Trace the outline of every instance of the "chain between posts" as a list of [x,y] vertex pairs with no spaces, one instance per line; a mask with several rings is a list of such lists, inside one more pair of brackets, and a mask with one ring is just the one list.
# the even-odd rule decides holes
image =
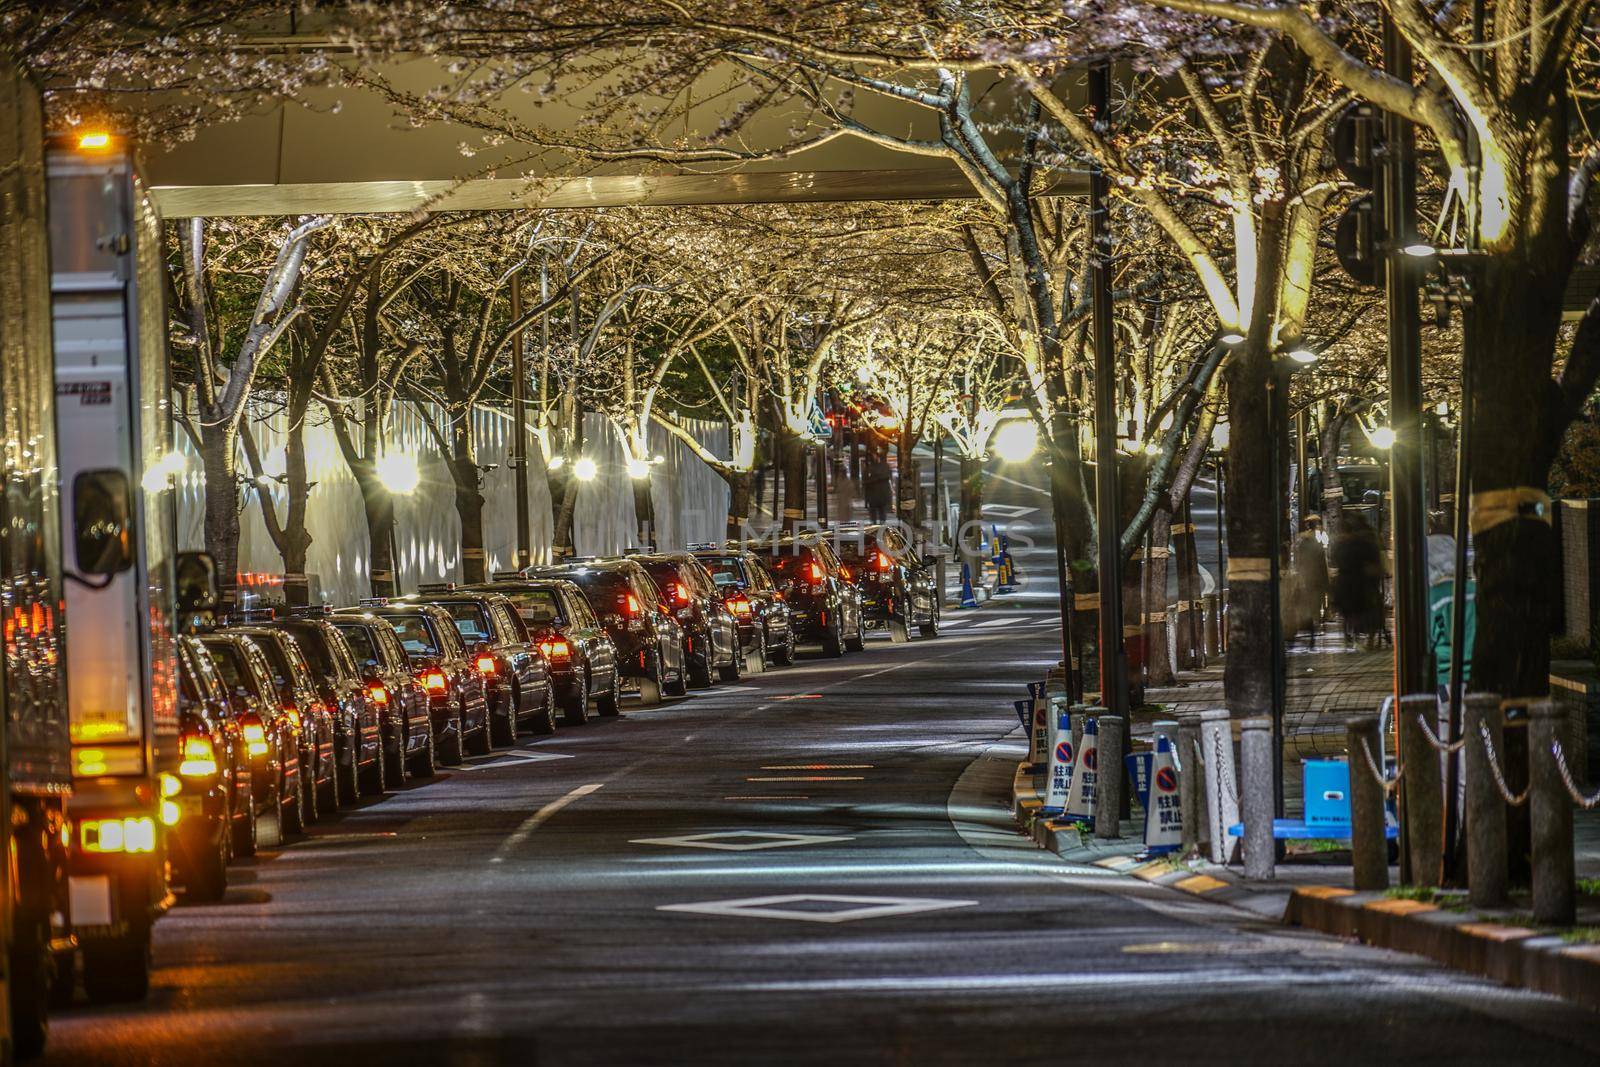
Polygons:
[[1493,744],[1489,729],[1486,723],[1479,721],[1479,730],[1489,766],[1496,788],[1506,803],[1514,807],[1520,806],[1527,801],[1531,786],[1519,795],[1512,794],[1505,780],[1498,756]]
[[1359,738],[1364,760],[1369,771],[1375,780],[1386,793],[1393,791],[1401,780],[1406,769],[1402,766],[1398,766],[1395,775],[1392,779],[1386,778],[1376,762],[1365,737]]
[[1600,804],[1600,791],[1586,797],[1577,785],[1565,760],[1563,748],[1558,740],[1551,745],[1551,753],[1556,763],[1558,772],[1570,796],[1577,805],[1586,810],[1590,810]]
[[1214,734],[1214,746],[1217,758],[1215,764],[1219,771],[1219,781],[1226,790],[1227,797],[1230,803],[1236,807],[1240,805],[1236,786],[1231,779],[1231,775],[1224,775],[1220,773],[1226,764],[1222,757],[1221,744],[1221,730]]
[[1466,742],[1465,736],[1453,743],[1447,743],[1441,740],[1428,724],[1425,716],[1419,712],[1416,716],[1417,723],[1420,727],[1427,742],[1436,750],[1442,753],[1451,754],[1458,752],[1463,748]]

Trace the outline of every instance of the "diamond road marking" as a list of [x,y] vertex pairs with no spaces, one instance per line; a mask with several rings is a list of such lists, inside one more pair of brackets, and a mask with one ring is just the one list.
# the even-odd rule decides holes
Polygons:
[[571,754],[548,752],[533,752],[513,752],[492,757],[484,762],[470,763],[447,769],[451,771],[475,771],[505,767],[522,763],[546,761],[573,758]]
[[[735,917],[741,916],[827,923],[838,923],[973,906],[979,901],[924,898],[900,898],[868,897],[815,894],[800,894],[657,906],[659,910]],[[805,904],[837,904],[841,907],[824,910],[809,910],[792,906]]]
[[1026,515],[1035,513],[1040,509],[1036,507],[1005,504],[986,504],[982,508],[985,517],[994,517],[1016,519]]
[[853,837],[746,831],[734,831],[649,839],[633,839],[630,843],[699,848],[728,851],[749,851],[851,841]]

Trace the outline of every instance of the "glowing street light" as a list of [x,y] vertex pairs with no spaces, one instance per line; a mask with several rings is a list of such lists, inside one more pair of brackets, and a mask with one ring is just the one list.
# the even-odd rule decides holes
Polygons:
[[573,474],[579,481],[586,482],[594,480],[597,475],[597,465],[591,457],[581,456],[575,462],[573,466]]
[[1319,358],[1319,354],[1315,351],[1304,347],[1300,347],[1287,352],[1287,357],[1296,363],[1303,365],[1309,365],[1315,363]]
[[375,465],[377,477],[388,492],[399,495],[409,495],[417,489],[420,483],[420,467],[417,457],[413,454],[402,452],[387,452],[379,457]]
[[634,479],[643,479],[649,476],[651,466],[650,461],[633,457],[629,457],[626,462],[627,474]]
[[1375,447],[1382,450],[1387,450],[1393,447],[1397,438],[1395,432],[1390,426],[1379,426],[1368,434],[1369,441]]
[[1037,430],[1030,418],[1012,418],[1002,422],[995,432],[993,443],[995,453],[1005,462],[1021,462],[1029,458],[1037,448]]
[[1230,332],[1222,335],[1219,339],[1223,344],[1232,345],[1237,345],[1243,343],[1246,339],[1244,335],[1236,332]]

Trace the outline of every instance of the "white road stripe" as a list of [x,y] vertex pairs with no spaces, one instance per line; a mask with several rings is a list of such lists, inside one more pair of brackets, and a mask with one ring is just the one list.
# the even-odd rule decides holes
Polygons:
[[520,825],[515,832],[508,836],[490,862],[495,863],[503,862],[504,857],[520,845],[540,826],[573,802],[599,790],[605,783],[591,783],[577,787],[562,797],[545,805]]

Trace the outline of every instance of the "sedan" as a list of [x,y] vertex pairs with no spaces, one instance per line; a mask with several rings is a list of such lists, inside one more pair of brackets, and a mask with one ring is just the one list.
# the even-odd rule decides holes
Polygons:
[[330,621],[342,632],[362,672],[370,700],[377,705],[384,720],[384,745],[387,779],[398,783],[408,777],[432,778],[436,771],[436,753],[428,696],[415,672],[397,633],[391,623],[370,613],[330,615]]
[[256,849],[258,822],[262,816],[276,816],[281,836],[302,831],[298,753],[298,742],[291,719],[279,706],[268,663],[256,644],[239,634],[213,633],[199,638],[229,694],[231,713],[244,742],[250,772],[248,778],[251,815],[235,835],[235,855],[253,855]]
[[711,687],[717,678],[730,682],[737,681],[742,674],[743,661],[736,623],[709,572],[692,554],[683,552],[633,556],[662,591],[667,608],[684,631],[686,665],[691,687]]
[[788,538],[752,545],[772,574],[791,611],[792,624],[799,639],[819,641],[825,655],[836,657],[848,650],[860,650],[864,645],[861,597],[847,570],[822,539],[812,538]]
[[636,687],[642,704],[650,706],[660,703],[663,693],[678,696],[687,693],[683,630],[667,611],[662,594],[645,570],[633,559],[608,560],[573,560],[560,565],[528,569],[527,576],[568,580],[579,587],[616,648],[618,668],[626,684]]
[[615,644],[600,623],[581,590],[569,580],[510,578],[479,588],[489,588],[508,599],[542,654],[566,723],[581,723],[587,720],[587,706],[592,701],[601,716],[618,715],[621,685]]
[[861,594],[863,619],[869,627],[887,629],[895,642],[906,642],[914,626],[923,637],[938,636],[940,607],[935,556],[918,556],[902,531],[889,524],[841,529],[835,542],[840,556],[847,564]]
[[423,586],[416,598],[442,608],[450,614],[461,637],[484,679],[491,706],[492,740],[501,745],[514,745],[518,728],[525,726],[540,736],[556,732],[555,702],[544,660],[510,602],[496,592],[464,592],[449,584]]
[[465,752],[487,754],[491,749],[489,707],[484,676],[472,661],[449,612],[429,604],[376,598],[365,602],[363,609],[341,609],[336,616],[369,614],[388,622],[395,630],[414,672],[428,697],[431,725],[439,761],[448,765],[461,764]]
[[386,787],[383,755],[382,718],[376,705],[369,699],[358,668],[343,636],[331,622],[328,608],[296,608],[293,614],[270,625],[294,637],[310,666],[317,691],[334,716],[337,742],[341,801],[352,802],[360,795],[381,796]]
[[340,804],[335,718],[318,693],[312,672],[297,641],[287,633],[264,625],[229,626],[225,632],[238,633],[248,638],[260,648],[270,667],[280,704],[297,727],[301,772],[303,817],[308,823],[316,821],[323,812],[332,813]]
[[774,664],[787,666],[793,663],[796,640],[789,607],[769,572],[755,553],[736,547],[722,549],[701,549],[694,554],[712,575],[737,623],[741,646],[745,653],[747,671],[761,671]]
[[176,640],[179,726],[179,792],[169,800],[177,806],[180,818],[168,839],[173,875],[188,900],[211,901],[222,899],[228,885],[227,866],[233,855],[236,838],[247,834],[253,843],[253,813],[250,803],[250,765],[242,733],[233,717],[228,693],[205,647],[195,637],[183,636]]

